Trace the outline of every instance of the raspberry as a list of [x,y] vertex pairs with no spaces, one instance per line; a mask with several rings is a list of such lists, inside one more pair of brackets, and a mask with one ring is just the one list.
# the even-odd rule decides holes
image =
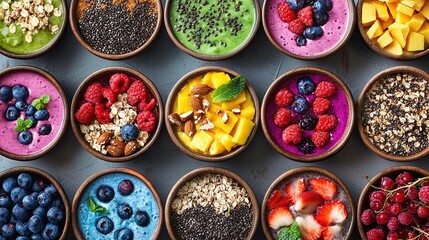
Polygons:
[[132,82],[128,90],[127,91],[129,105],[130,104],[134,106],[137,105],[140,101],[145,99],[146,97],[147,90],[146,87],[142,81],[138,81],[138,80]]
[[307,26],[312,26],[314,25],[313,18],[313,10],[312,6],[307,6],[298,11],[298,18]]
[[338,126],[338,121],[335,115],[322,115],[319,119],[319,120],[315,127],[316,131],[322,131],[329,132],[336,128],[337,124]]
[[420,200],[421,201],[425,204],[429,204],[429,186],[425,186],[421,188],[418,194],[418,196]]
[[331,103],[328,99],[324,98],[317,97],[314,101],[313,104],[313,110],[316,114],[321,115],[326,113],[329,109],[331,105]]
[[141,101],[138,106],[138,110],[141,111],[152,111],[156,106],[156,100],[157,99],[153,98],[149,101],[145,100],[147,99]]
[[291,143],[295,144],[299,144],[302,140],[302,131],[301,127],[297,124],[292,124],[283,130],[282,137],[283,141],[287,144],[291,144]]
[[84,98],[87,102],[96,104],[97,103],[101,102],[103,96],[102,95],[102,91],[103,87],[101,83],[99,82],[95,82],[90,85],[87,88],[84,94]]
[[312,134],[311,138],[315,145],[319,148],[324,146],[330,141],[331,137],[330,133],[328,132],[317,131]]
[[302,116],[299,122],[299,126],[300,125],[302,129],[307,130],[313,130],[315,127],[318,121],[318,118],[312,115],[308,114]]
[[98,103],[95,107],[95,116],[98,121],[103,124],[106,124],[111,122],[111,120],[109,116],[110,111],[108,108],[107,110],[104,104]]
[[281,128],[283,128],[289,125],[292,121],[292,117],[290,111],[286,109],[282,108],[281,108],[275,113],[274,117],[274,121],[275,125]]
[[115,93],[119,94],[124,92],[129,88],[131,81],[129,77],[125,74],[121,73],[116,73],[111,76],[109,82],[110,86],[114,93]]
[[90,103],[83,103],[75,114],[75,117],[78,122],[82,124],[89,124],[93,122],[95,118],[95,114],[93,105]]
[[300,151],[305,154],[309,154],[313,152],[316,146],[315,145],[311,139],[304,139],[299,145],[298,147],[299,151]]
[[291,91],[286,88],[283,88],[278,91],[275,97],[275,102],[277,106],[281,107],[281,108],[290,106],[292,103],[294,99],[294,95]]
[[149,111],[141,111],[137,116],[137,123],[140,130],[145,131],[149,133],[153,131],[156,126],[157,120],[155,114]]
[[366,235],[368,239],[369,240],[383,240],[385,237],[385,235],[382,229],[378,228],[376,228],[369,230],[366,234]]
[[388,229],[391,231],[396,231],[398,229],[400,224],[397,218],[395,217],[391,217],[388,222],[387,225]]
[[305,29],[306,28],[304,23],[299,19],[295,19],[289,23],[288,28],[291,32],[297,35],[302,35]]
[[317,97],[328,98],[333,97],[331,96],[335,95],[337,90],[335,85],[332,83],[328,81],[323,81],[319,83],[316,88],[315,93]]
[[[106,107],[110,108],[117,100],[117,96],[111,88],[105,88],[102,90],[102,94],[103,98],[107,100],[106,104],[105,102]],[[104,103],[104,100],[103,101]]]
[[365,225],[369,225],[373,224],[375,220],[374,213],[371,209],[367,209],[363,211],[361,215],[361,222]]
[[278,8],[278,12],[280,19],[284,22],[288,23],[292,21],[297,18],[297,17],[296,13],[292,10],[286,2],[283,2],[279,4]]
[[401,224],[406,226],[411,224],[412,223],[414,219],[412,214],[410,212],[406,211],[405,212],[401,212],[398,216],[398,219],[400,223]]

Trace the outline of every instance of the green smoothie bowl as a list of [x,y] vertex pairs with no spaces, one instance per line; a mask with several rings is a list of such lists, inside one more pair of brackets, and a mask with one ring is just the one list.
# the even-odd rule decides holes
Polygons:
[[39,56],[53,47],[63,34],[65,30],[67,15],[65,0],[0,0],[0,53],[8,57],[22,59],[33,58]]
[[204,60],[221,60],[229,58],[240,52],[250,44],[254,37],[259,27],[261,17],[259,2],[258,0],[201,0],[195,1],[173,0],[167,0],[165,6],[164,20],[168,34],[176,46],[186,53],[196,58]]

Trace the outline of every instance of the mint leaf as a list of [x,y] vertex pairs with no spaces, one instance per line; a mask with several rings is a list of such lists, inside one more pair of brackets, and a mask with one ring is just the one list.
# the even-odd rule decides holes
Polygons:
[[88,197],[87,201],[88,207],[89,207],[91,212],[100,212],[104,213],[109,214],[109,211],[104,207],[97,204],[93,199],[94,198]]
[[39,99],[35,99],[34,101],[33,99],[32,105],[38,110],[40,110],[44,108],[44,106],[43,102]]
[[33,126],[33,121],[31,119],[27,119],[23,121],[23,124],[27,130],[28,129],[31,128],[32,124]]
[[216,103],[230,100],[238,96],[243,90],[246,84],[246,80],[243,76],[239,76],[232,79],[227,83],[220,86],[216,89],[213,92],[211,96],[214,103]]
[[298,222],[295,221],[293,224],[288,227],[285,227],[281,229],[278,235],[278,239],[281,240],[301,240],[301,236]]
[[15,131],[20,132],[24,131],[26,130],[24,122],[24,120],[20,118],[18,118],[16,124],[17,122],[16,128],[15,126]]
[[39,98],[42,103],[46,105],[47,104],[48,104],[50,100],[50,96],[48,95],[43,95]]

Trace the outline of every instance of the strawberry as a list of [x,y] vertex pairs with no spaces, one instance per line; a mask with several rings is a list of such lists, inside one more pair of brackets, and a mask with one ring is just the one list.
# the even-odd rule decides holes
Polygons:
[[313,178],[309,180],[310,187],[319,194],[325,200],[332,200],[335,195],[337,191],[337,187],[336,186],[333,182],[328,179],[324,178]]
[[302,240],[315,240],[319,239],[322,235],[323,227],[316,221],[312,215],[305,215],[304,217],[299,216],[299,217],[295,218],[299,225]]
[[305,182],[303,178],[299,178],[301,179],[296,179],[288,182],[285,187],[285,192],[288,199],[290,199],[291,203],[295,204],[298,197],[301,193],[305,191],[306,187],[306,186]]
[[322,198],[318,193],[311,191],[307,191],[305,192],[304,192],[299,195],[294,207],[295,207],[295,211],[296,210],[303,213],[308,213],[308,214],[312,213],[324,202]]
[[287,207],[290,203],[291,202],[289,198],[285,197],[280,190],[274,190],[271,195],[267,202],[268,209],[271,210],[275,208],[283,206]]
[[339,239],[340,235],[341,227],[337,225],[335,225],[333,226],[325,227],[323,231],[323,240],[326,240]]
[[269,213],[268,218],[268,223],[271,228],[276,229],[276,230],[281,228],[282,227],[291,225],[294,221],[294,217],[290,211],[287,207],[277,207]]
[[347,217],[347,211],[343,203],[337,200],[325,204],[321,206],[318,210],[315,218],[316,218],[317,222],[323,226],[328,226],[332,224],[342,223]]

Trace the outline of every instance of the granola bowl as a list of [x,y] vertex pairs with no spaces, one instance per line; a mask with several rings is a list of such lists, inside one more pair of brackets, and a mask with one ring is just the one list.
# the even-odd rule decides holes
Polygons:
[[412,161],[423,157],[429,155],[429,148],[427,137],[429,128],[427,106],[428,104],[427,91],[429,80],[429,74],[422,70],[409,66],[397,66],[382,71],[371,78],[361,93],[358,100],[358,112],[357,123],[360,136],[365,145],[373,152],[384,159],[400,162]]
[[73,98],[71,108],[71,123],[73,132],[81,146],[97,158],[111,162],[122,162],[131,160],[139,156],[149,149],[158,137],[162,127],[163,119],[163,108],[162,99],[155,85],[142,73],[127,67],[109,67],[97,71],[86,78],[78,88]]
[[238,175],[226,169],[215,167],[204,167],[190,172],[184,176],[174,185],[167,198],[165,209],[165,215],[166,225],[170,238],[174,240],[185,239],[253,239],[255,233],[258,226],[259,216],[259,208],[257,200],[250,186]]

